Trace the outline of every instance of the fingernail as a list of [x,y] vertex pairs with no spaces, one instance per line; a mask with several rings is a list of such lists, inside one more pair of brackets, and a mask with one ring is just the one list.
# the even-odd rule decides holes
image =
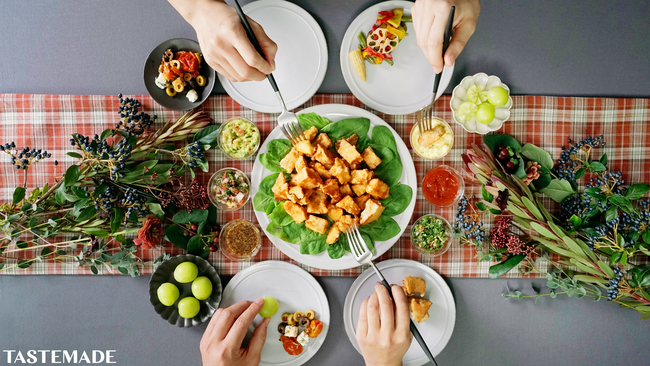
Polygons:
[[447,61],[449,62],[446,62],[446,66],[451,67],[454,63],[457,55],[451,54],[447,56]]
[[434,66],[433,69],[436,74],[440,73],[441,71],[439,68]]
[[264,299],[262,298],[257,298],[259,299],[255,300],[255,303],[258,304],[262,304],[264,303]]

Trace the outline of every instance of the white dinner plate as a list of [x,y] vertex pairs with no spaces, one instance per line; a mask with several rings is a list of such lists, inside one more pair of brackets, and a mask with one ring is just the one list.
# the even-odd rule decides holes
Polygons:
[[[426,283],[426,292],[423,297],[429,299],[432,303],[429,313],[430,318],[421,323],[415,323],[418,329],[434,357],[442,351],[450,339],[454,329],[456,317],[456,310],[453,296],[448,286],[442,277],[431,268],[421,263],[409,260],[395,259],[376,263],[388,283],[401,285],[407,275],[422,277]],[[357,325],[360,306],[363,301],[375,292],[375,285],[379,280],[373,269],[369,268],[356,279],[350,288],[345,300],[343,313],[345,330],[353,346],[359,351],[355,333]],[[429,361],[415,338],[403,359],[404,366],[420,366]]]
[[[379,11],[390,10],[397,8],[404,8],[404,14],[409,15],[413,3],[408,1],[386,1],[369,7],[355,18],[348,28],[342,40],[340,54],[340,63],[345,82],[355,96],[366,105],[380,112],[393,115],[413,113],[430,103],[433,95],[433,86],[435,74],[421,49],[418,47],[415,33],[412,23],[407,23],[407,30],[408,36],[401,41],[393,53],[394,61],[393,67],[385,63],[378,65],[372,65],[366,62],[366,82],[361,81],[348,57],[349,52],[359,47],[357,37],[360,32],[367,33],[375,23]],[[454,67],[445,67],[444,67],[436,99],[442,95],[450,82]]]
[[[267,330],[266,341],[262,351],[260,366],[296,366],[304,364],[316,354],[322,345],[327,335],[330,322],[330,314],[328,300],[321,286],[309,273],[298,267],[287,262],[273,261],[264,261],[251,266],[237,273],[228,283],[224,290],[220,307],[225,308],[244,300],[252,301],[261,297],[271,296],[277,299],[279,303],[278,312],[272,317]],[[283,347],[277,328],[281,321],[281,317],[284,312],[306,311],[311,309],[315,311],[315,318],[323,322],[323,329],[320,335],[311,340],[300,355],[294,356],[287,354]],[[253,323],[252,328],[261,322],[262,318],[258,315]]]
[[[327,69],[328,53],[325,37],[319,25],[309,13],[295,4],[281,0],[260,0],[249,3],[243,7],[244,13],[261,25],[265,32],[279,47],[275,59],[276,69],[273,74],[284,99],[285,104],[289,110],[296,108],[308,101],[316,92],[322,83]],[[233,83],[222,75],[218,74],[219,79],[225,90],[232,98],[240,104],[255,111],[266,113],[273,113],[281,111],[280,105],[268,80]]]
[[[410,151],[394,129],[379,117],[365,110],[354,106],[335,104],[313,106],[302,111],[298,114],[314,112],[334,122],[342,119],[354,117],[364,117],[369,119],[371,128],[368,136],[371,136],[373,126],[387,126],[391,131],[395,139],[398,151],[403,167],[402,175],[399,182],[411,187],[413,194],[411,202],[402,214],[393,217],[400,227],[400,233],[389,240],[375,242],[375,257],[382,255],[395,244],[407,227],[414,210],[417,193],[417,177]],[[329,270],[337,270],[353,268],[359,266],[351,253],[347,253],[341,258],[334,260],[329,257],[326,251],[316,255],[305,255],[300,253],[299,245],[286,242],[268,233],[267,236],[275,246],[281,250],[284,254],[299,262],[312,267]],[[251,176],[251,193],[253,198],[257,192],[260,182],[272,172],[266,169],[259,161],[259,154],[267,152],[267,145],[272,140],[285,137],[277,126],[269,135],[263,143],[255,160]],[[264,212],[254,211],[256,217],[260,225],[265,231],[270,221]]]

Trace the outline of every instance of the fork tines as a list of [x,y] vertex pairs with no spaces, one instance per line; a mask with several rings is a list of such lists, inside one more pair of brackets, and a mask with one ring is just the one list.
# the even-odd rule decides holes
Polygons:
[[418,111],[416,117],[419,131],[421,136],[427,130],[431,129],[431,121],[433,117],[433,109],[432,104],[430,104]]
[[284,135],[294,144],[304,139],[303,131],[299,123],[295,122],[286,123],[280,124],[280,128]]
[[350,227],[346,230],[346,234],[351,250],[354,255],[356,259],[362,256],[366,253],[371,252],[364,240],[355,223]]

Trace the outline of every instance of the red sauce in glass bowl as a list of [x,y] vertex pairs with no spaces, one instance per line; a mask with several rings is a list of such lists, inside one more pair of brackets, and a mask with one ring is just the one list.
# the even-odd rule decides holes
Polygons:
[[429,171],[425,177],[422,185],[423,193],[426,199],[433,204],[442,207],[449,206],[458,201],[464,190],[464,183],[461,176],[454,170],[448,166],[442,165]]

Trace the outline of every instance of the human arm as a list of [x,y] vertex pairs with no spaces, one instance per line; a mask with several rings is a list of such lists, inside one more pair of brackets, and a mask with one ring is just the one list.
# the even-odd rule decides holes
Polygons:
[[222,0],[168,0],[171,4],[190,25],[195,29],[202,53],[207,63],[219,73],[231,80],[237,82],[254,80],[258,81],[262,80],[275,69],[275,55],[277,51],[277,46],[266,34],[260,25],[250,18],[248,20],[265,55],[266,60],[261,57],[250,42],[235,9],[227,4]]
[[235,304],[227,308],[221,308],[216,311],[206,329],[200,343],[203,366],[255,366],[259,364],[261,352],[265,342],[267,328],[270,318],[265,319],[257,325],[247,348],[242,348],[241,346],[248,329],[265,302],[260,298],[254,302],[244,301]]

